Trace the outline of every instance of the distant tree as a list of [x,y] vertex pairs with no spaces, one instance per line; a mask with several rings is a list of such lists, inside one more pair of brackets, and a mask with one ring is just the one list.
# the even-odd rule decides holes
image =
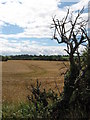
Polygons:
[[3,61],[8,61],[8,57],[6,56],[2,56],[1,59]]

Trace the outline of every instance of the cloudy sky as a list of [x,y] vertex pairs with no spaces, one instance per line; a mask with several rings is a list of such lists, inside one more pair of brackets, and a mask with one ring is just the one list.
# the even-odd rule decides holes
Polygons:
[[59,45],[55,40],[51,40],[51,39],[53,35],[53,31],[50,27],[52,23],[52,17],[56,15],[59,18],[63,18],[66,14],[68,6],[72,11],[76,11],[80,9],[84,6],[85,7],[84,16],[84,17],[88,17],[88,11],[87,13],[88,4],[89,0],[74,0],[74,3],[73,0],[0,0],[0,54],[5,55],[25,54],[34,54],[38,55],[40,54],[45,55],[43,54],[47,55],[56,54],[54,55],[61,54],[66,54],[64,50],[65,46],[64,44]]

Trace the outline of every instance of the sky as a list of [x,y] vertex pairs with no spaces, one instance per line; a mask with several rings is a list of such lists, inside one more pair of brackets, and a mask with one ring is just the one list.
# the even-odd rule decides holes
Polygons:
[[[75,11],[80,10],[84,5],[85,9],[85,10],[83,14],[83,17],[87,18],[88,16],[88,4],[89,0],[74,0],[74,3],[73,0],[0,0],[0,55],[12,55],[21,54],[44,55],[63,55],[67,53],[64,50],[66,46],[63,44],[59,44],[54,40],[52,40],[54,30],[50,28],[51,24],[53,23],[52,21],[52,17],[56,15],[57,17],[61,19],[65,16],[67,12],[67,8],[70,8],[70,10]],[[80,49],[81,51],[83,48],[83,46],[81,46]]]

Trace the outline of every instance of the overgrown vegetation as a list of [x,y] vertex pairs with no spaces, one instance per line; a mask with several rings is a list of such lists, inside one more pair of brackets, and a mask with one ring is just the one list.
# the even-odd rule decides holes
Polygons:
[[[87,21],[83,20],[82,22],[77,20],[81,18],[81,15],[83,11],[83,9],[80,11],[78,11],[77,15],[75,18],[75,20],[72,19],[73,15],[71,15],[71,19],[67,19],[70,18],[69,13],[69,9],[66,16],[61,22],[60,20],[53,18],[54,25],[53,23],[55,29],[54,38],[59,43],[63,43],[67,44],[67,49],[65,49],[67,52],[69,56],[70,66],[70,68],[65,75],[64,84],[64,88],[62,93],[58,96],[55,92],[51,90],[47,92],[44,90],[46,89],[42,90],[40,89],[41,85],[42,84],[37,81],[37,82],[36,86],[31,86],[32,95],[30,96],[29,94],[27,97],[28,101],[28,105],[22,105],[22,107],[18,110],[19,112],[18,114],[17,110],[11,115],[7,115],[7,111],[5,114],[5,110],[7,110],[3,108],[3,119],[11,116],[14,120],[14,118],[17,119],[20,117],[22,118],[22,117],[30,119],[39,119],[41,118],[46,119],[63,120],[67,119],[72,120],[86,119],[89,120],[90,118],[90,40],[87,34],[86,25]],[[87,49],[83,54],[82,59],[80,59],[79,50],[78,52],[79,47],[82,43],[86,43],[86,41],[88,42]],[[69,23],[71,25],[69,29],[67,30],[65,25]],[[75,60],[74,54],[75,55],[76,53],[78,57],[77,56]],[[57,33],[59,35],[60,39],[57,37]],[[13,117],[12,115],[14,114],[14,116]],[[79,39],[78,37],[79,35]]]

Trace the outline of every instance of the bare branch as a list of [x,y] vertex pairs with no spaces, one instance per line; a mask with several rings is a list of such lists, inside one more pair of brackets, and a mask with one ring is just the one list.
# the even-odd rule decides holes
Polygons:
[[68,50],[67,49],[63,49],[69,54],[70,54]]
[[[87,21],[85,20],[83,20],[82,16],[80,22],[78,22],[78,19],[80,19],[80,17],[84,10],[84,6],[81,10],[79,10],[77,15],[73,21],[72,19],[73,13],[72,11],[70,20],[68,20],[69,16],[69,8],[66,15],[60,22],[59,19],[56,19],[55,21],[55,17],[53,18],[54,28],[55,28],[54,33],[53,39],[55,39],[59,44],[61,43],[65,43],[67,45],[67,49],[63,49],[70,55],[73,56],[73,55],[81,44],[86,42],[88,38],[89,41],[89,39],[87,35],[85,27],[86,27],[87,23]],[[67,31],[67,26],[65,25],[69,25],[70,22],[71,24],[71,25]]]

